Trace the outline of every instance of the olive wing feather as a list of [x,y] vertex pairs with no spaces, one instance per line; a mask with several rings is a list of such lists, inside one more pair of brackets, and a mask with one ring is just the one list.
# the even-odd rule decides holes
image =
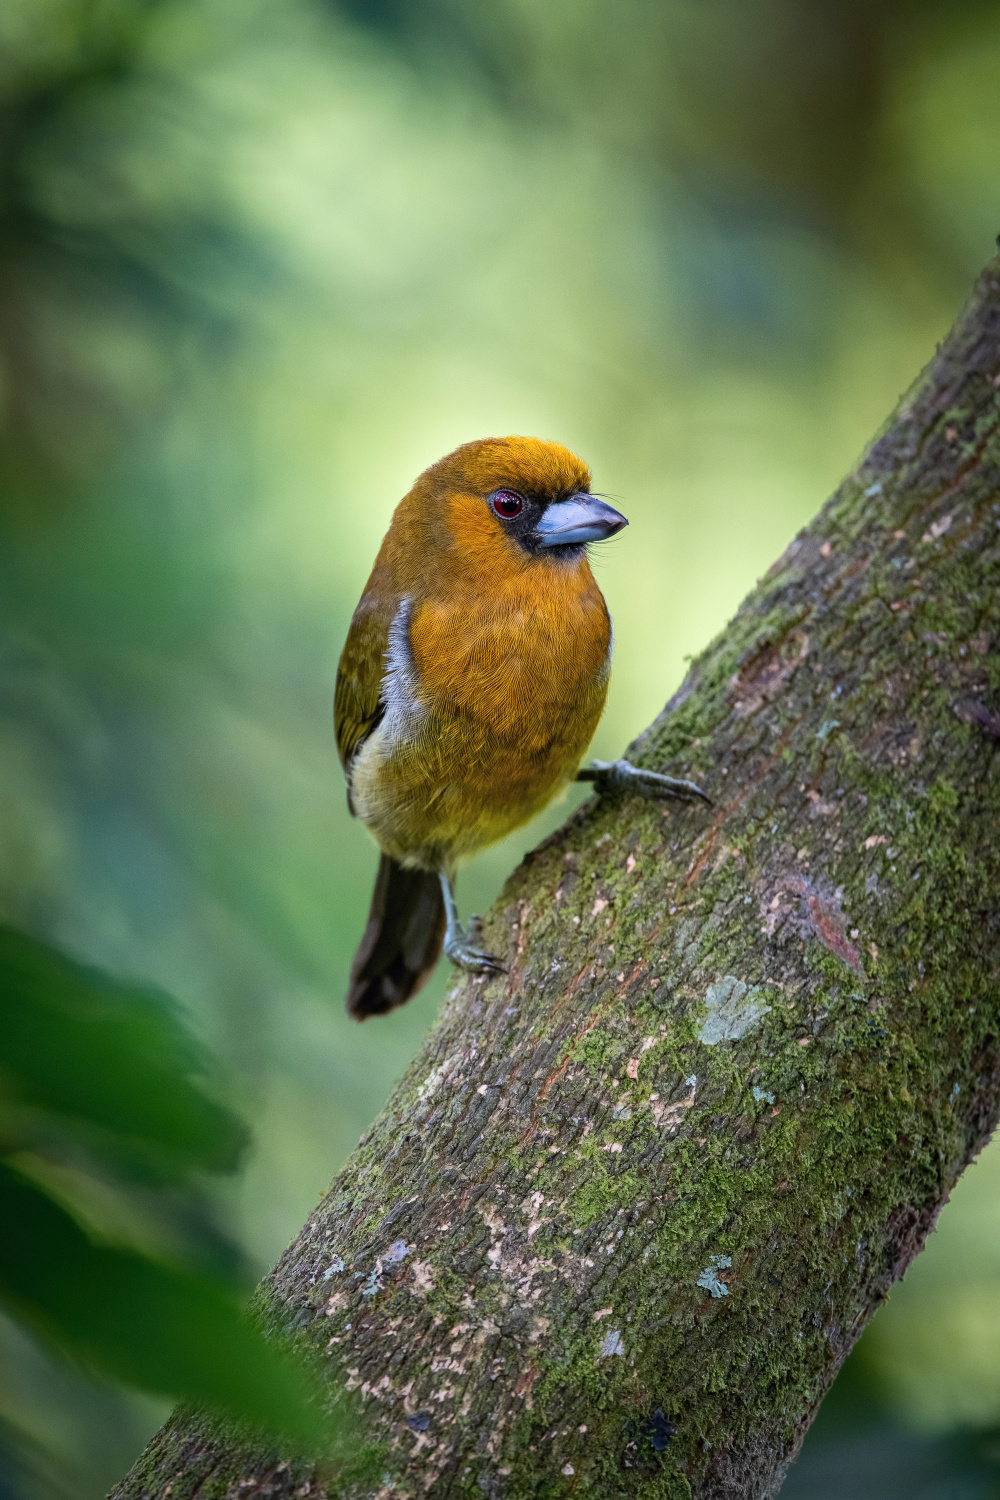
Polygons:
[[378,725],[384,713],[381,691],[386,668],[386,653],[395,600],[382,605],[366,593],[356,609],[340,660],[335,688],[334,725],[340,759],[346,772],[359,748]]

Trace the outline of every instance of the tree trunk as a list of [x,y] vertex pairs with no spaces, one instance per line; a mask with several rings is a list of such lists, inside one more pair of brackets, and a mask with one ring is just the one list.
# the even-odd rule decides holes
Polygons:
[[485,925],[486,946],[507,958],[508,976],[460,981],[390,1103],[270,1277],[260,1298],[267,1317],[308,1344],[360,1394],[366,1437],[379,1446],[375,1480],[334,1478],[303,1459],[284,1462],[190,1413],[173,1417],[115,1493],[117,1497],[265,1496],[494,1497],[773,1497],[825,1392],[870,1315],[922,1245],[959,1174],[991,1134],[1000,1100],[1000,437],[1000,261],[992,262],[947,341],[860,465],[772,568],[629,755],[638,762],[700,781],[715,806],[593,799],[514,873]]

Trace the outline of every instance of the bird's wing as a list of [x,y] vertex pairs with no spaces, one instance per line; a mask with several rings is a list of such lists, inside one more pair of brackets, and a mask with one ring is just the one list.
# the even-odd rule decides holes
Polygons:
[[383,604],[366,592],[356,609],[340,660],[335,688],[334,725],[340,759],[346,771],[357,751],[379,723],[384,713],[381,691],[385,673],[390,624],[398,601],[390,599]]

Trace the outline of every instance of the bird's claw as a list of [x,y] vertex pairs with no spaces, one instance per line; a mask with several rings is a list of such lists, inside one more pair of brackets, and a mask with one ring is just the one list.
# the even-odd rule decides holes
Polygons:
[[444,952],[452,963],[469,973],[480,974],[505,973],[507,969],[498,958],[475,946],[474,939],[478,937],[480,923],[478,917],[474,916],[470,918],[468,934],[460,927],[447,937],[444,946]]
[[626,760],[622,759],[610,763],[596,760],[592,763],[592,767],[579,773],[577,779],[595,782],[598,793],[631,791],[646,796],[669,796],[687,800],[701,800],[711,805],[711,798],[695,783],[634,766]]

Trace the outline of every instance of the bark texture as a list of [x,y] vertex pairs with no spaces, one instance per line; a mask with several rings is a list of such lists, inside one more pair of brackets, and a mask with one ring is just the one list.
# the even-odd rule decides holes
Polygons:
[[357,1392],[377,1455],[375,1479],[332,1477],[319,1464],[278,1458],[192,1415],[174,1416],[115,1494],[121,1500],[222,1496],[537,1497],[773,1497],[823,1395],[872,1312],[921,1246],[957,1177],[994,1129],[1000,1090],[1000,262],[990,264],[953,332],[856,470],[765,577],[629,755],[637,762],[700,781],[715,807],[592,800],[514,873],[485,926],[486,945],[509,961],[509,976],[459,983],[393,1098],[263,1288],[264,1316],[306,1344]]

